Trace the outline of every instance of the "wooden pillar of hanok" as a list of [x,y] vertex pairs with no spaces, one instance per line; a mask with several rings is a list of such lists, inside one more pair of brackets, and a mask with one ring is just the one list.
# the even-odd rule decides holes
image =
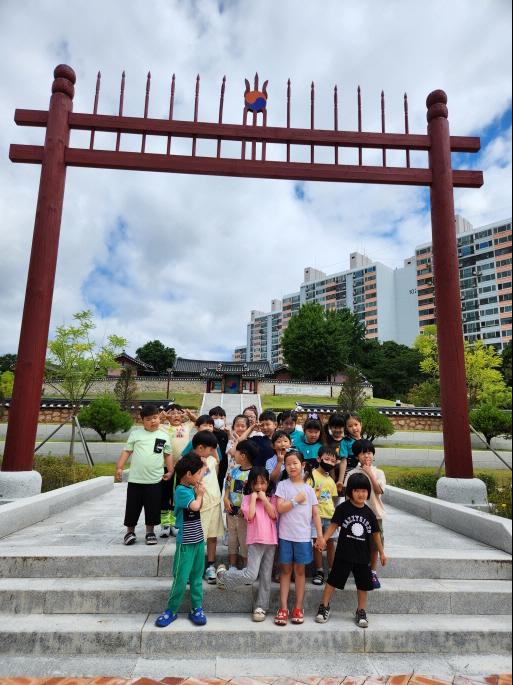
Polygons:
[[65,150],[69,143],[69,130],[68,116],[71,111],[74,94],[75,73],[69,66],[59,65],[55,69],[48,115],[37,205],[20,336],[14,384],[2,467],[2,471],[31,471],[32,467],[45,365],[48,336],[51,313],[66,176]]
[[473,469],[469,422],[459,276],[459,265],[456,236],[450,137],[448,119],[447,97],[443,90],[436,90],[427,97],[428,134],[431,140],[429,158],[432,175],[431,189],[432,248],[437,329],[446,476],[452,478],[473,478]]

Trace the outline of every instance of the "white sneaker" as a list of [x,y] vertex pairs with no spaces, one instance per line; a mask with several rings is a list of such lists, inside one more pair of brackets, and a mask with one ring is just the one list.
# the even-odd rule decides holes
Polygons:
[[227,571],[226,567],[224,564],[220,564],[217,569],[216,576],[216,583],[218,588],[222,589],[226,589],[226,586],[224,582],[224,576]]
[[207,567],[207,568],[204,575],[204,579],[206,580],[208,584],[216,584],[216,571],[215,566],[211,565]]
[[257,607],[253,612],[252,616],[252,620],[255,622],[261,622],[265,621],[266,617],[266,611],[259,607]]

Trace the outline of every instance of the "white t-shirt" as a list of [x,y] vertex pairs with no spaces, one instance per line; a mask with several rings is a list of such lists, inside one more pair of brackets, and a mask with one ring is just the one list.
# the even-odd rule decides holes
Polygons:
[[279,482],[276,492],[276,496],[286,501],[290,500],[303,491],[306,493],[306,501],[294,507],[289,511],[280,515],[279,524],[279,535],[280,539],[296,542],[311,542],[311,529],[313,513],[313,508],[318,506],[317,498],[312,487],[304,483],[293,484],[289,479]]

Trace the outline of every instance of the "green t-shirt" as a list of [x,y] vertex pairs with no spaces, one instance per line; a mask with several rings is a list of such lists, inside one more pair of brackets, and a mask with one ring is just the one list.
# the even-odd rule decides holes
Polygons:
[[129,435],[123,450],[132,452],[130,460],[130,468],[128,482],[143,484],[154,484],[162,480],[164,463],[164,454],[170,454],[172,450],[168,432],[159,428],[155,431],[148,431],[143,428],[135,428]]

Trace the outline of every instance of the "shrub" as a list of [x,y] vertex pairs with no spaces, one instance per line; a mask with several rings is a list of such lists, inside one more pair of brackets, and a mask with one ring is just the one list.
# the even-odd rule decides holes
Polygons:
[[385,437],[391,435],[396,431],[390,419],[386,416],[382,414],[375,408],[366,406],[359,411],[359,415],[362,421],[362,437],[372,441],[379,437]]
[[41,456],[35,455],[34,460],[33,469],[39,472],[42,478],[42,492],[46,492],[79,482],[93,478],[93,472],[90,466],[75,463],[72,457],[66,456],[62,457],[52,456]]
[[511,413],[503,411],[490,404],[482,404],[470,412],[470,422],[474,429],[483,434],[489,446],[492,439],[500,435],[511,436]]
[[126,412],[121,409],[117,401],[109,395],[104,396],[94,400],[80,411],[78,418],[82,426],[89,427],[95,430],[100,436],[102,441],[106,441],[107,434],[112,433],[129,430],[133,423],[132,417]]
[[437,473],[411,473],[399,475],[395,478],[390,479],[390,485],[407,490],[432,497],[436,497],[436,486],[438,479]]

